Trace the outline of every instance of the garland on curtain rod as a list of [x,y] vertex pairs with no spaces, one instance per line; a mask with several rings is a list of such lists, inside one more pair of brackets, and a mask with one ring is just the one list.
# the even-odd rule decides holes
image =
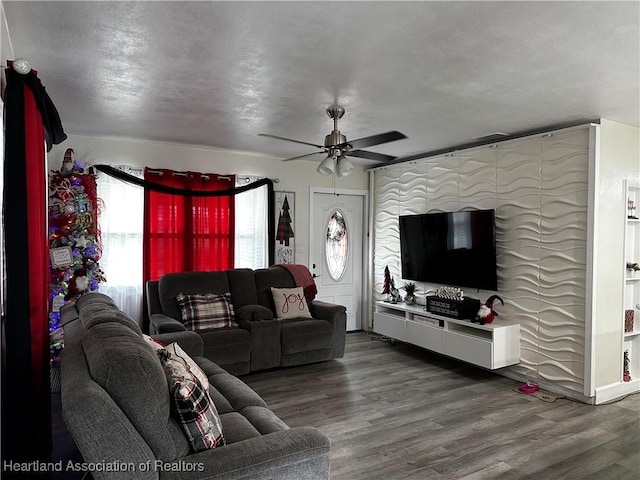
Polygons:
[[198,196],[207,197],[235,195],[267,185],[269,193],[269,198],[271,198],[274,189],[272,180],[268,178],[261,179],[244,186],[215,191],[203,191],[187,189],[181,189],[167,186],[148,181],[138,177],[131,175],[109,165],[94,165],[93,167],[104,173],[127,183],[162,193],[185,196]]
[[226,196],[235,195],[267,185],[268,192],[268,249],[269,265],[273,265],[275,260],[275,205],[274,184],[273,180],[266,178],[256,181],[244,186],[216,191],[201,191],[185,189],[180,189],[157,184],[126,173],[118,169],[108,165],[93,165],[94,168],[110,176],[130,184],[163,193],[186,196],[201,196],[205,197],[214,196]]

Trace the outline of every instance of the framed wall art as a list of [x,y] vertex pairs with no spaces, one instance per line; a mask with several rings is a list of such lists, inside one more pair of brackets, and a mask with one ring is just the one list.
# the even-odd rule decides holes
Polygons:
[[275,240],[275,264],[283,263],[286,264],[291,264],[295,263],[295,192],[274,192],[275,198],[274,206],[275,210],[275,219],[276,223],[275,228],[276,233]]

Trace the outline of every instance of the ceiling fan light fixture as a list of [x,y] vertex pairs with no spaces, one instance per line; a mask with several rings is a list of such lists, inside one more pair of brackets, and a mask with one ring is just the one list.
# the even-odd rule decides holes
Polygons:
[[333,174],[335,170],[335,166],[334,157],[329,154],[319,165],[316,170],[319,173],[326,176]]
[[[320,149],[321,151],[313,153],[295,156],[290,158],[283,159],[283,161],[297,160],[314,154],[329,153],[337,164],[336,157],[346,154],[379,162],[389,162],[398,157],[363,150],[363,148],[395,141],[408,137],[397,131],[392,131],[348,141],[345,135],[341,134],[338,127],[338,121],[345,113],[345,108],[335,105],[326,109],[326,113],[333,121],[334,127],[330,134],[325,136],[324,145],[319,145],[309,142],[302,141],[270,134],[260,133],[259,135],[295,143],[312,146]],[[335,173],[337,166],[336,164],[330,170],[328,164],[323,162],[318,168],[318,172],[327,175]],[[354,166],[348,161],[343,167],[342,172],[342,176],[348,175]]]
[[337,177],[344,177],[350,174],[355,166],[353,164],[346,156],[342,155],[337,158]]

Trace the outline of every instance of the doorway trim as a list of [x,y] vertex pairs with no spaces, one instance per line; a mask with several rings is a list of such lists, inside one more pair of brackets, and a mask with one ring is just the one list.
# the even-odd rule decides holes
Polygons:
[[363,233],[362,238],[362,260],[364,268],[362,283],[361,301],[362,301],[361,309],[363,317],[361,320],[361,328],[366,331],[369,331],[371,327],[371,320],[370,316],[371,308],[371,299],[369,293],[369,284],[371,263],[369,256],[370,239],[369,202],[369,191],[362,189],[336,188],[330,187],[317,187],[311,186],[309,190],[309,202],[308,265],[311,266],[313,261],[312,257],[314,252],[313,226],[314,224],[313,216],[314,212],[314,193],[359,196],[363,198],[363,209],[364,215],[362,229]]

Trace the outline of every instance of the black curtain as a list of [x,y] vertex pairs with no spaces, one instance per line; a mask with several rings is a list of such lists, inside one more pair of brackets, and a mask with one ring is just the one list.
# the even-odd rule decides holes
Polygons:
[[38,473],[19,474],[6,467],[8,462],[48,461],[51,448],[51,427],[49,371],[48,282],[47,188],[44,142],[48,148],[66,139],[57,111],[33,70],[22,76],[9,67],[6,71],[7,84],[5,94],[5,138],[3,204],[4,241],[6,262],[5,309],[6,315],[3,319],[2,430],[2,477],[37,478]]

